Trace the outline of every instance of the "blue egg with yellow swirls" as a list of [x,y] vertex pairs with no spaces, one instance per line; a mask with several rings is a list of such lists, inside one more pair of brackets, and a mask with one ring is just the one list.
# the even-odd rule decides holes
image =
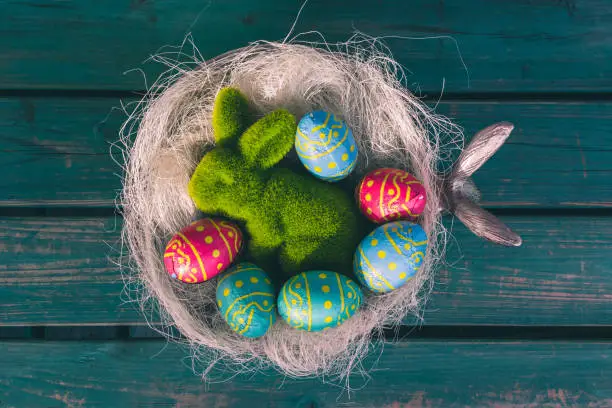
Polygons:
[[322,110],[318,110],[306,114],[301,118],[296,131],[295,147],[299,158],[308,171],[318,178],[326,181],[333,182],[346,178],[356,166],[358,151],[352,132],[344,120],[335,115]]
[[385,224],[377,228],[359,243],[354,259],[354,272],[360,282],[374,292],[385,293],[396,289],[407,283],[418,271],[424,259],[426,253],[428,240],[427,235],[420,225],[406,221],[397,221]]
[[325,330],[339,325],[351,317],[359,308],[362,302],[362,294],[361,290],[356,282],[340,274],[334,272],[321,270],[316,270],[301,273],[290,278],[283,286],[278,297],[278,308],[280,316],[292,327],[301,330],[313,332]]
[[254,338],[263,336],[276,321],[276,302],[274,288],[268,275],[259,267],[251,263],[240,263],[230,269],[219,277],[216,294],[218,308],[223,317],[232,329],[245,337]]

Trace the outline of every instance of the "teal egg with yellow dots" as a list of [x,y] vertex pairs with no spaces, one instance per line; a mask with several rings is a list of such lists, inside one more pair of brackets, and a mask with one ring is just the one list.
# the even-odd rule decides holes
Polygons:
[[345,121],[336,115],[322,110],[318,110],[305,114],[299,122],[296,133],[295,146],[299,158],[308,171],[318,178],[326,181],[333,182],[346,178],[356,166],[358,151],[351,129],[347,125]]
[[396,289],[407,283],[418,271],[425,257],[428,240],[427,235],[420,225],[406,221],[397,221],[385,224],[377,228],[361,241],[357,249],[354,259],[354,272],[360,282],[374,292],[385,293]]
[[325,330],[339,325],[354,315],[362,303],[362,292],[357,283],[343,275],[334,272],[321,270],[312,270],[314,271],[303,272],[290,278],[282,287],[277,300],[279,314],[289,325],[297,329],[312,332]]
[[252,338],[261,337],[272,327],[276,320],[276,306],[275,291],[269,276],[259,267],[251,263],[239,263],[220,276],[217,284],[216,297],[218,308],[224,319],[234,331],[246,337]]

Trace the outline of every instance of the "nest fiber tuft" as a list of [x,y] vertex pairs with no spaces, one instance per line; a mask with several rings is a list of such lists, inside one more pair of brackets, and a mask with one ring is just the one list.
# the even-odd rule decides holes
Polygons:
[[[441,211],[445,206],[443,188],[444,182],[436,172],[443,140],[460,140],[461,134],[449,120],[435,114],[404,88],[399,78],[403,76],[401,69],[382,47],[370,41],[355,41],[331,51],[328,47],[317,48],[310,45],[260,42],[226,53],[191,70],[181,69],[182,65],[176,65],[152,88],[149,96],[139,104],[123,131],[127,157],[122,203],[125,222],[123,238],[129,252],[129,260],[125,269],[129,292],[142,304],[148,316],[153,308],[161,315],[165,333],[181,332],[180,340],[192,346],[195,357],[209,366],[223,360],[239,370],[272,366],[290,376],[347,376],[367,352],[373,336],[377,336],[384,326],[399,325],[408,313],[418,315],[431,287],[431,276],[443,250],[445,233],[440,223]],[[213,139],[211,120],[214,99],[220,89],[227,86],[237,87],[245,94],[256,111],[262,115],[279,108],[285,108],[297,117],[318,108],[341,115],[352,130],[359,149],[357,177],[376,167],[394,167],[408,170],[421,181],[428,193],[427,206],[419,221],[430,239],[425,262],[410,283],[386,295],[367,294],[362,309],[339,327],[322,332],[299,332],[280,320],[262,339],[247,339],[230,330],[215,307],[216,279],[197,285],[189,285],[170,278],[164,268],[162,256],[165,246],[171,236],[199,215],[188,193],[189,180],[204,153],[212,147]],[[134,142],[129,141],[132,128],[139,124]]]

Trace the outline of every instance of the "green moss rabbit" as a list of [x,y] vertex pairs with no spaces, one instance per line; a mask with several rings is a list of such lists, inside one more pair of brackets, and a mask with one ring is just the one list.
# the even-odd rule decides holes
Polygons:
[[248,101],[236,88],[223,88],[215,100],[212,123],[217,146],[206,154],[197,167],[189,183],[189,193],[199,210],[208,214],[219,214],[244,222],[248,237],[248,254],[262,267],[272,268],[271,273],[279,266],[287,275],[309,269],[322,268],[343,272],[350,272],[353,254],[360,237],[357,214],[349,194],[336,186],[322,182],[307,174],[300,174],[284,168],[274,167],[292,148],[297,125],[293,115],[282,109],[269,113],[249,127]]

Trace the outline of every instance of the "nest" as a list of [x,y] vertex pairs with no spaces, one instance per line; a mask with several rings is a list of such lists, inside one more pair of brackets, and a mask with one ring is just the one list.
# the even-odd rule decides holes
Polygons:
[[[148,95],[138,106],[123,130],[126,158],[124,188],[121,200],[124,217],[123,240],[130,254],[124,269],[131,297],[139,301],[148,317],[152,310],[160,316],[164,334],[175,340],[188,343],[192,348],[194,357],[204,363],[204,376],[215,363],[222,361],[234,371],[251,370],[272,366],[291,377],[318,376],[346,378],[366,354],[373,339],[380,339],[383,328],[401,324],[408,314],[420,316],[424,302],[432,287],[432,275],[444,249],[445,231],[441,224],[441,211],[445,206],[444,182],[436,170],[444,147],[448,141],[461,139],[461,132],[447,119],[436,114],[402,86],[403,71],[385,49],[372,42],[354,41],[332,50],[328,46],[318,47],[308,44],[259,42],[227,53],[209,61],[200,61],[195,70],[176,65],[155,84]],[[199,216],[187,189],[189,179],[203,155],[213,144],[211,121],[213,104],[217,91],[226,86],[238,87],[261,115],[282,107],[299,117],[309,111],[320,109],[340,114],[352,130],[359,149],[357,176],[377,167],[393,167],[407,170],[421,181],[428,193],[427,206],[418,221],[430,237],[425,261],[410,283],[388,294],[376,295],[366,291],[363,307],[350,319],[338,327],[322,332],[297,331],[280,320],[262,339],[247,339],[232,331],[217,310],[215,297],[216,279],[197,285],[189,285],[170,278],[163,265],[164,248],[171,236]],[[131,130],[138,124],[135,140],[131,141]]]

